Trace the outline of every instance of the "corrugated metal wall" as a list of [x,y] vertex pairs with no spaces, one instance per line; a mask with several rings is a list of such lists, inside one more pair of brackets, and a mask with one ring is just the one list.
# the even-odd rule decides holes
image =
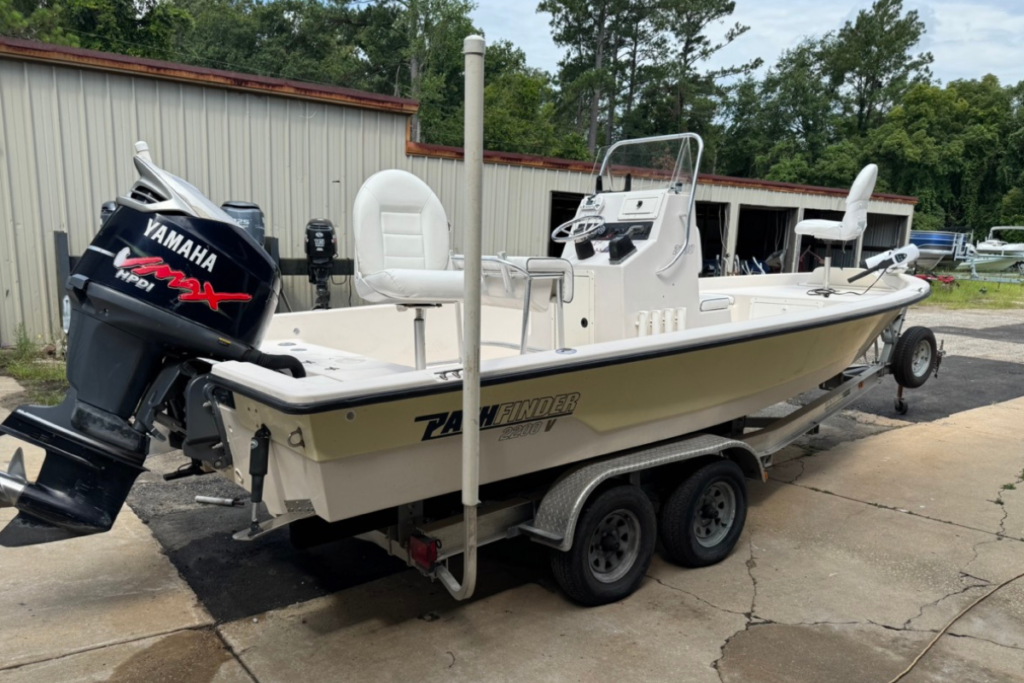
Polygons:
[[[311,217],[328,217],[338,226],[341,257],[353,253],[348,215],[358,189],[369,175],[386,168],[404,168],[422,177],[439,196],[453,224],[456,250],[460,250],[463,203],[461,161],[405,155],[407,117],[403,115],[126,74],[26,61],[0,57],[0,343],[12,343],[19,323],[35,338],[52,338],[59,330],[59,299],[52,231],[68,231],[71,254],[81,254],[97,230],[100,204],[126,192],[134,181],[133,143],[146,139],[156,163],[196,185],[217,203],[232,199],[254,201],[266,212],[268,235],[279,237],[282,257],[302,257],[303,227]],[[486,163],[483,248],[486,254],[504,250],[511,254],[546,253],[551,191],[586,192],[592,187],[588,174]],[[703,185],[698,194],[700,200],[840,208],[842,199]],[[286,278],[286,294],[296,310],[312,306],[312,289],[302,277]],[[335,305],[344,305],[350,295],[347,285],[332,286]],[[895,212],[913,211],[909,205],[891,205]]]

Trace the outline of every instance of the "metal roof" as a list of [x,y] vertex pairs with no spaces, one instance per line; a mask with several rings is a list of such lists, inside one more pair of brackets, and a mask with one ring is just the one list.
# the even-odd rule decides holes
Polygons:
[[420,106],[417,101],[334,86],[239,73],[91,50],[61,46],[34,41],[0,37],[0,54],[29,60],[78,66],[87,68],[138,74],[163,79],[218,86],[237,90],[262,92],[317,101],[323,101],[361,108],[398,113],[415,114]]

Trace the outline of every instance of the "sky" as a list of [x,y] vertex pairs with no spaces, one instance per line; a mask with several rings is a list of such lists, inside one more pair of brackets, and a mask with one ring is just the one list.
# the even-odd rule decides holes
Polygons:
[[[904,0],[905,9],[916,9],[926,24],[927,31],[917,51],[931,51],[934,57],[932,74],[943,82],[964,78],[978,78],[989,73],[995,74],[1003,84],[1015,84],[1024,79],[1024,0]],[[783,50],[795,46],[803,37],[819,35],[839,28],[860,10],[870,7],[872,0],[736,0],[736,10],[728,24],[740,22],[751,27],[749,31],[719,53],[708,65],[712,68],[744,63],[756,57],[764,59],[766,66],[773,64]],[[479,6],[472,14],[475,24],[483,30],[489,42],[507,38],[525,51],[529,65],[554,72],[562,53],[550,38],[549,14],[535,12],[536,0],[477,0]],[[724,24],[717,29],[724,34]]]

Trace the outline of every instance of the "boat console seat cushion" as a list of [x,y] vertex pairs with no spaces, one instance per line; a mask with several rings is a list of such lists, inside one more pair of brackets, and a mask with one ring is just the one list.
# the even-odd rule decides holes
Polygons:
[[462,271],[432,271],[413,269],[388,269],[361,277],[363,287],[358,288],[359,294],[365,299],[378,303],[404,303],[408,304],[449,303],[461,301],[464,296],[464,279]]
[[877,165],[869,164],[857,176],[846,199],[846,211],[841,221],[817,219],[810,219],[802,221],[796,226],[795,231],[797,235],[809,235],[824,241],[848,241],[857,239],[867,227],[867,209],[876,182],[878,170]]
[[450,230],[443,206],[429,186],[415,175],[401,170],[386,170],[373,175],[364,183],[355,200],[353,212],[353,223],[356,253],[356,287],[360,296],[374,303],[442,303],[462,299],[462,276],[450,268]]

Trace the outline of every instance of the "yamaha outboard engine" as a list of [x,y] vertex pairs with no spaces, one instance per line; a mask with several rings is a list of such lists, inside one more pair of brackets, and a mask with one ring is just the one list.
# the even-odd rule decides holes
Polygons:
[[337,255],[337,241],[335,227],[329,219],[312,219],[307,224],[305,230],[305,252],[307,259],[307,269],[309,282],[316,286],[316,296],[314,309],[330,309],[330,291],[328,287],[328,281],[332,272],[333,262]]
[[115,212],[117,207],[116,202],[112,201],[108,201],[101,204],[100,215],[100,226],[102,226],[111,215]]
[[263,354],[257,349],[276,306],[281,277],[273,260],[232,218],[202,195],[194,186],[154,166],[145,143],[139,142],[134,162],[141,178],[105,222],[66,283],[72,306],[67,374],[71,389],[59,407],[20,406],[0,426],[0,431],[45,448],[46,457],[37,481],[28,483],[19,451],[7,473],[0,473],[0,507],[16,507],[20,512],[0,534],[0,545],[27,545],[110,529],[148,454],[150,439],[170,439],[172,446],[185,448],[186,455],[230,460],[230,455],[211,453],[208,445],[190,444],[184,425],[203,403],[217,400],[207,380],[208,359],[249,361],[302,376],[303,366],[292,357]]
[[222,204],[221,208],[230,216],[262,247],[265,243],[265,225],[264,214],[258,205],[249,202],[235,201],[229,201]]

